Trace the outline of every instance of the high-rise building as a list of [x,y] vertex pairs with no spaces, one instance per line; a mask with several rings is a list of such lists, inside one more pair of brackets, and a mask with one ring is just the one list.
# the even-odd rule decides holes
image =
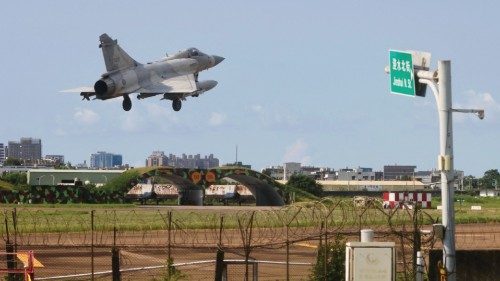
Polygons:
[[30,138],[21,138],[20,141],[8,141],[8,153],[6,156],[9,158],[13,158],[25,161],[31,162],[35,162],[42,159],[42,145],[40,139]]
[[3,143],[0,143],[0,165],[4,165],[3,164],[5,160],[5,148]]
[[122,166],[123,162],[123,158],[122,155],[118,154],[113,154],[112,161],[112,167],[115,167]]
[[384,180],[398,180],[411,179],[414,177],[416,166],[405,165],[399,166],[401,165],[386,165],[388,166],[384,166]]
[[156,166],[167,166],[168,164],[168,158],[163,151],[153,151],[151,155],[146,159],[146,165],[147,167]]
[[122,164],[122,155],[104,152],[99,150],[96,154],[91,154],[90,161],[90,167],[95,169],[100,168],[111,168],[119,166],[123,165]]
[[211,154],[202,158],[200,154],[193,155],[189,155],[183,154],[179,157],[175,155],[169,153],[168,160],[168,165],[179,168],[196,168],[205,169],[217,167],[219,166],[219,159],[214,157],[213,154]]

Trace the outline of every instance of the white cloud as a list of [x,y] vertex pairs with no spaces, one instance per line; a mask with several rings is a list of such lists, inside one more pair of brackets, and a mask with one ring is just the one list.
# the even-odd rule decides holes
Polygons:
[[249,108],[259,119],[261,124],[266,127],[273,129],[279,129],[296,128],[300,123],[297,118],[294,114],[287,111],[283,112],[279,111],[284,108],[274,109],[270,111],[266,110],[267,109],[260,105],[254,105]]
[[250,108],[255,112],[261,112],[263,111],[263,107],[260,105],[254,105]]
[[68,134],[65,130],[61,128],[57,128],[56,130],[55,128],[54,134],[57,136],[67,136]]
[[307,154],[308,144],[301,139],[297,139],[294,143],[287,147],[285,154],[283,158],[283,162],[299,162],[304,165],[305,163],[306,165],[311,163],[311,157]]
[[137,132],[144,126],[141,126],[142,121],[142,117],[134,111],[130,111],[126,113],[122,119],[121,125],[121,129],[127,132]]
[[74,119],[78,122],[85,125],[90,125],[96,123],[100,118],[100,116],[92,110],[83,108],[76,108],[76,112],[74,114]]
[[154,120],[156,120],[163,124],[167,121],[170,123],[175,124],[179,123],[179,119],[175,113],[169,108],[171,107],[165,107],[164,104],[160,105],[159,105],[155,103],[145,103],[146,111],[147,109],[147,114]]
[[218,126],[222,124],[225,120],[226,119],[226,115],[222,113],[214,112],[212,112],[210,117],[209,120],[209,124],[212,126]]

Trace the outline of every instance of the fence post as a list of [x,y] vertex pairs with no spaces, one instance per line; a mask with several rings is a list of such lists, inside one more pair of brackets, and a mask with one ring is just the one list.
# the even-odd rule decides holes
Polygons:
[[167,263],[168,267],[167,270],[167,274],[168,280],[170,280],[171,274],[171,264],[173,264],[173,262],[171,258],[171,237],[172,217],[172,211],[169,211],[168,213],[167,237]]
[[254,262],[253,271],[253,281],[258,281],[258,262]]
[[222,281],[223,279],[224,258],[224,252],[222,249],[218,248],[217,251],[216,261],[215,276],[215,281]]
[[117,247],[113,247],[112,250],[112,280],[115,281],[119,281],[121,280],[120,265],[120,251]]
[[[6,235],[6,246],[5,244],[6,249],[6,253],[13,253],[13,246],[11,242],[10,241],[10,237],[8,223],[8,215],[7,210],[4,210],[4,216]],[[8,269],[12,269],[16,267],[15,264],[15,259],[13,255],[14,254],[7,254],[7,261],[6,261]],[[11,280],[14,276],[10,274],[8,274],[8,276],[7,280]]]
[[238,219],[238,224],[245,254],[245,276],[244,280],[249,281],[249,267],[248,269],[249,263],[249,258],[251,250],[251,244],[253,225],[253,224],[255,212],[254,210],[251,214],[250,218],[246,225],[244,225],[244,220],[243,222],[239,216]]
[[290,248],[289,230],[290,226],[300,212],[302,208],[301,206],[294,215],[287,221],[285,227],[286,225],[286,280],[288,281],[289,279],[289,270],[290,257],[289,246]]
[[[249,279],[249,267],[248,269],[249,264],[249,260],[251,249],[251,243],[253,228],[253,226],[255,211],[253,211],[250,219],[249,226],[249,232],[247,236],[247,241],[245,248],[245,259],[246,267],[245,276],[245,280],[248,281]],[[252,278],[255,278],[255,274],[254,277]]]
[[413,221],[413,268],[414,272],[418,271],[418,253],[420,252],[421,248],[421,237],[420,233],[418,216],[419,210],[418,204],[414,204]]
[[14,249],[13,247],[14,252],[17,252],[17,238],[18,234],[17,229],[17,208],[14,208],[13,212],[12,213],[13,220],[14,236]]
[[[324,222],[325,221],[321,222],[321,226],[319,238],[320,240],[319,239],[318,255],[320,255],[320,253],[323,253],[325,256],[327,247],[326,242],[323,246],[323,238],[324,226]],[[327,266],[326,261],[327,260],[323,259],[323,279],[326,280],[327,280],[326,269]],[[319,261],[319,258],[318,256],[318,258]]]
[[[6,223],[7,235],[6,252],[11,254],[7,254],[7,268],[10,269],[16,269],[17,267],[16,255],[15,254],[17,251],[17,210],[15,207],[12,212],[12,218],[14,233],[14,243],[13,243],[9,241],[8,226],[8,220],[6,215],[5,219]],[[11,281],[17,280],[17,275],[14,273],[9,273],[8,276],[8,280]]]
[[[10,271],[12,269],[16,269],[17,265],[16,264],[16,258],[14,252],[14,246],[12,243],[8,242],[6,242],[6,246],[7,260],[7,267]],[[16,280],[16,274],[14,273],[8,273],[7,281],[12,281]]]
[[91,280],[93,281],[94,279],[94,216],[95,210],[91,210]]
[[324,241],[325,239],[324,258],[324,279],[325,281],[328,280],[328,259],[329,253],[328,234],[328,229],[327,222],[325,219],[325,230],[324,234],[325,236]]
[[222,249],[222,239],[223,225],[224,217],[222,214],[220,217],[219,235],[217,247],[216,263],[215,274],[215,281],[222,281],[223,279],[224,265],[224,252]]
[[289,243],[290,245],[289,238],[289,227],[287,224],[286,229],[286,280],[289,281],[289,262],[290,264],[289,255],[290,255],[289,250]]
[[112,250],[112,280],[115,281],[120,281],[121,279],[120,266],[120,251],[116,246],[116,234],[117,230],[115,225],[113,231],[113,246],[111,252]]
[[423,281],[424,267],[424,262],[423,257],[421,251],[418,251],[417,254],[417,260],[416,265],[417,263],[416,276],[416,281]]

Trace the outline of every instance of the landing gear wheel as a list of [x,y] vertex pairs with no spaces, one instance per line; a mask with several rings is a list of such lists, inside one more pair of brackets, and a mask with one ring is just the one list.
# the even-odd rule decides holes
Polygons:
[[122,104],[122,106],[125,111],[129,111],[132,107],[132,103],[130,97],[128,95],[124,95],[123,98],[124,98]]
[[172,102],[172,107],[174,111],[179,111],[181,109],[182,105],[182,101],[179,99],[174,99]]

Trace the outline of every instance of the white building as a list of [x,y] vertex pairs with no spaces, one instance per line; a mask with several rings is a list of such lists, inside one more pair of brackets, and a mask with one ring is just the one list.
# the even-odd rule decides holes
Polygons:
[[[454,171],[455,175],[455,178],[453,184],[455,190],[463,190],[464,188],[464,172],[462,171],[456,170]],[[440,171],[436,170],[432,170],[432,181],[429,186],[433,189],[441,189],[441,175]]]
[[282,180],[283,178],[283,167],[281,166],[271,166],[261,170],[261,173],[265,174],[276,180]]
[[496,197],[500,196],[500,190],[486,189],[484,190],[480,190],[480,196],[483,197]]
[[301,173],[301,163],[293,162],[287,162],[289,163],[284,163],[283,167],[284,171],[283,173],[284,175],[283,179],[286,180],[288,180],[292,175]]
[[63,164],[65,163],[64,159],[65,160],[63,155],[46,155],[44,158],[44,160],[55,163]]
[[375,174],[375,172],[373,172],[372,168],[365,168],[360,167],[356,168],[352,168],[354,169],[349,168],[341,169],[336,173],[337,175],[337,180],[342,181],[372,181],[376,179]]

